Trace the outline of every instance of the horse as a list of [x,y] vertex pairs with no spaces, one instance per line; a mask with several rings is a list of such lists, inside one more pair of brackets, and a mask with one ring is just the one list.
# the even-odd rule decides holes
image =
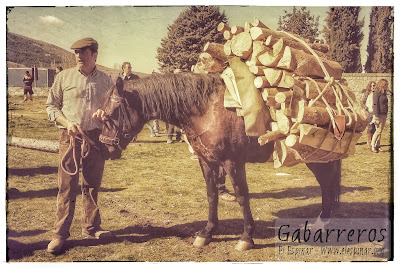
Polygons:
[[[206,183],[209,211],[207,224],[197,235],[193,245],[197,247],[201,247],[209,243],[218,226],[218,193],[216,184],[221,168],[229,176],[239,205],[242,211],[244,222],[244,230],[235,248],[240,251],[252,248],[254,244],[252,237],[255,226],[250,207],[248,186],[246,179],[245,162],[266,162],[274,150],[273,142],[260,146],[255,137],[250,137],[246,135],[243,117],[238,116],[235,110],[224,107],[224,94],[226,87],[223,81],[218,75],[189,73],[166,74],[146,77],[135,81],[123,81],[119,78],[107,94],[102,108],[105,114],[104,124],[99,139],[106,146],[107,158],[116,159],[121,157],[121,153],[149,120],[158,119],[177,126],[183,130],[188,140],[199,159],[199,163]],[[324,222],[328,221],[335,206],[339,203],[341,170],[341,160],[336,160],[326,163],[306,163],[307,167],[311,170],[320,185],[322,194],[322,209],[318,218]]]

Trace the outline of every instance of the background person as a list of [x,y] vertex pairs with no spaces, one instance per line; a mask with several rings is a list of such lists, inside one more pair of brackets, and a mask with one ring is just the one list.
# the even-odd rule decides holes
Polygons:
[[32,88],[32,84],[34,80],[33,76],[28,72],[30,71],[26,71],[26,73],[23,78],[24,86],[24,101],[27,101],[28,99],[28,93],[30,96],[30,100],[33,101],[33,95],[34,93]]
[[[83,208],[81,221],[83,237],[102,238],[112,236],[111,232],[101,229],[101,220],[97,200],[103,174],[105,159],[102,155],[102,145],[99,140],[102,124],[99,120],[92,118],[92,114],[100,108],[105,95],[112,85],[112,81],[110,77],[96,68],[96,63],[98,52],[98,43],[93,38],[85,38],[75,42],[70,48],[74,50],[77,67],[62,71],[58,74],[49,94],[46,104],[46,109],[50,120],[56,123],[60,130],[59,150],[60,158],[58,173],[58,183],[57,208],[53,239],[48,245],[48,253],[59,253],[62,249],[64,243],[70,235],[69,231],[74,216],[76,196],[80,192],[77,188],[79,181],[79,171],[75,175],[73,171],[81,167],[82,175],[82,182],[81,187]],[[82,133],[88,137],[89,153],[86,158],[81,158],[81,140],[75,138],[76,161],[79,166],[75,166],[73,153],[69,152],[71,137],[76,138]]]
[[[132,72],[132,67],[130,62],[124,62],[122,65],[122,76],[123,80],[128,81],[140,79],[140,77]],[[151,133],[150,137],[156,137],[158,133],[158,121],[156,118],[153,122],[154,128],[148,123],[145,124],[149,129]],[[134,142],[137,138],[137,136],[133,138],[133,140]]]
[[388,97],[387,99],[388,81],[385,79],[381,79],[376,83],[376,88],[373,94],[373,117],[372,122],[375,124],[376,130],[372,138],[371,147],[372,152],[377,153],[382,150],[380,146],[381,137],[384,126],[387,118],[388,110]]
[[365,111],[367,115],[367,120],[369,123],[367,127],[367,143],[369,148],[371,149],[371,145],[372,137],[375,132],[375,125],[372,121],[373,115],[373,94],[375,89],[376,83],[375,81],[370,81],[364,91],[362,98],[361,104]]

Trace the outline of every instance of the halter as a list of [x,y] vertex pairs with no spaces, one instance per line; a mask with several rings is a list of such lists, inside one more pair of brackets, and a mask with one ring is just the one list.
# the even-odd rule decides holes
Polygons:
[[[129,139],[133,136],[129,132],[131,131],[132,127],[129,116],[128,117],[127,107],[129,105],[125,98],[117,96],[110,96],[111,102],[118,102],[118,125],[111,129],[115,130],[115,134],[113,137],[109,137],[102,134],[100,134],[99,139],[102,143],[109,145],[116,146],[121,150],[123,150],[120,144],[120,139]],[[109,119],[105,122],[111,124]]]

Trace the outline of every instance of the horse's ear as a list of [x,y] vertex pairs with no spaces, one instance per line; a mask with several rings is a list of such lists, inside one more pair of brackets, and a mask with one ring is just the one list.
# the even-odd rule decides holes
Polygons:
[[118,93],[122,93],[124,87],[124,83],[122,78],[120,77],[118,77],[116,81],[116,88],[117,86]]

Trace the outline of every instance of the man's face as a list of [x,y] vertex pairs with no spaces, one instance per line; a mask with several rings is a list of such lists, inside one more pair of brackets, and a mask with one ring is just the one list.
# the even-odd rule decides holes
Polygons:
[[79,69],[86,68],[91,68],[95,66],[98,52],[91,53],[93,52],[88,48],[84,48],[82,49],[75,49],[75,56],[77,65]]
[[130,75],[132,73],[132,69],[131,64],[126,64],[123,71],[124,71],[125,75]]

